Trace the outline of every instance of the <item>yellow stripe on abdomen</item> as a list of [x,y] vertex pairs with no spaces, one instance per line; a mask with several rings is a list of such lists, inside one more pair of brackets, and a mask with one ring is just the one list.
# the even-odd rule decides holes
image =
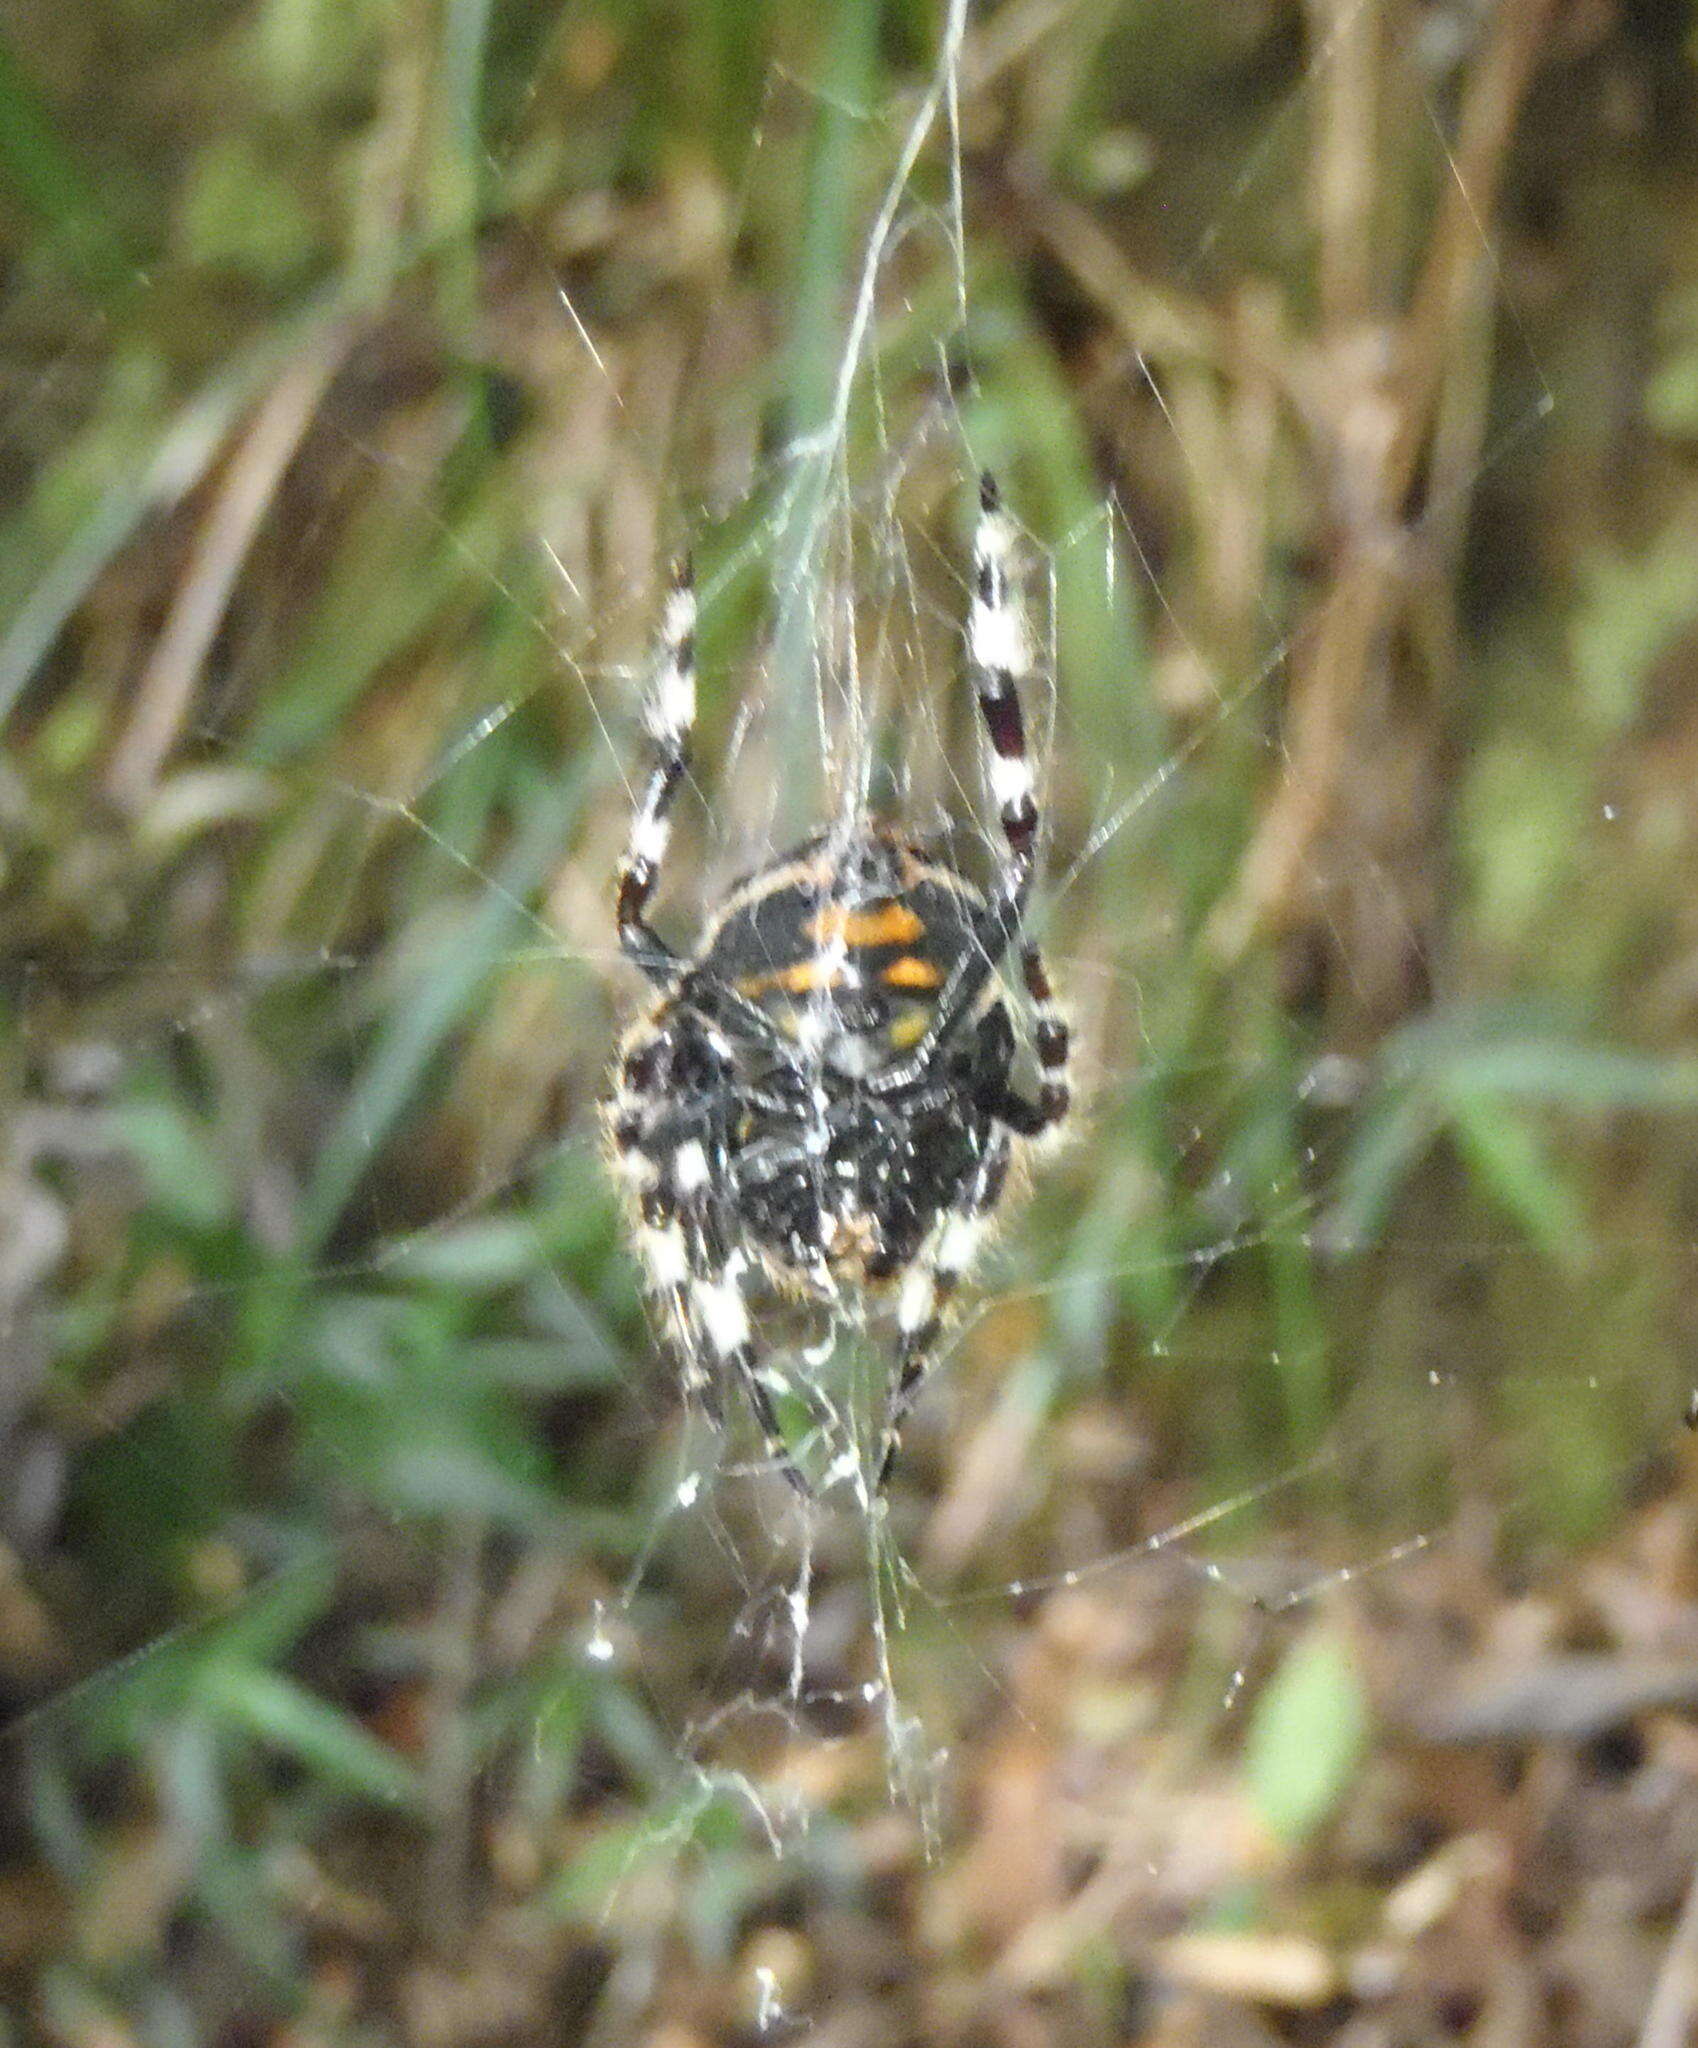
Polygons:
[[894,988],[931,990],[940,987],[943,978],[941,970],[931,962],[914,955],[904,955],[888,965],[880,977],[885,984]]
[[840,904],[828,904],[804,927],[807,934],[823,946],[840,944],[850,947],[878,947],[911,944],[924,933],[924,922],[909,905],[893,900],[869,910],[850,909]]

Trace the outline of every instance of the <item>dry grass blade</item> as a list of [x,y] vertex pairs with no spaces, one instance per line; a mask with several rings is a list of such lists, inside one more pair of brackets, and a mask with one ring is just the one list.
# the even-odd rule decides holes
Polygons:
[[107,792],[122,808],[134,810],[144,803],[189,714],[197,679],[260,523],[330,383],[358,336],[357,323],[344,319],[309,334],[297,359],[285,366],[239,438],[202,519],[185,572],[136,689],[135,702],[115,748],[106,779]]

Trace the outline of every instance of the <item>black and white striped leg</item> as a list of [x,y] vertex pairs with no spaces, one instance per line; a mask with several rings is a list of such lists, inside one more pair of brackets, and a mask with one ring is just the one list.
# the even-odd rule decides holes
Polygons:
[[899,1447],[901,1429],[936,1358],[949,1301],[977,1253],[1005,1181],[1010,1160],[1007,1139],[996,1138],[988,1150],[971,1187],[958,1206],[945,1215],[927,1252],[910,1268],[902,1284],[897,1307],[899,1351],[896,1383],[887,1404],[876,1484],[883,1489]]
[[645,914],[670,840],[670,810],[688,768],[690,742],[696,711],[695,658],[696,599],[690,565],[686,559],[677,565],[663,612],[654,683],[645,711],[645,722],[656,749],[656,763],[633,821],[628,846],[617,873],[616,916],[621,947],[650,978],[665,983],[676,973],[677,959],[648,925]]
[[[690,1286],[701,1262],[701,1192],[707,1180],[707,1151],[698,1136],[669,1134],[664,1119],[652,1116],[653,1097],[634,1093],[628,1085],[617,1092],[609,1106],[615,1170],[639,1207],[636,1243],[655,1320],[676,1351],[681,1380],[687,1391],[701,1395],[716,1420],[720,1411],[719,1388],[704,1366],[702,1344],[690,1312]],[[657,1047],[651,1040],[628,1055],[621,1070],[625,1082],[638,1078],[644,1087],[652,1087]]]
[[652,1196],[643,1202],[644,1219],[637,1228],[636,1241],[654,1322],[663,1331],[677,1361],[681,1382],[687,1394],[699,1395],[716,1424],[722,1414],[718,1387],[703,1367],[701,1343],[689,1313],[690,1257],[687,1237],[678,1217],[663,1208],[659,1196]]
[[813,1497],[809,1483],[785,1444],[770,1390],[762,1376],[741,1281],[748,1262],[741,1251],[722,1255],[715,1233],[704,1226],[698,1239],[700,1260],[688,1288],[690,1317],[700,1334],[721,1382],[736,1381],[742,1387],[762,1436],[767,1457],[804,1499]]
[[723,1390],[716,1376],[706,1368],[701,1334],[690,1312],[690,1282],[687,1278],[662,1287],[651,1284],[650,1292],[656,1319],[666,1335],[667,1343],[677,1362],[680,1383],[688,1396],[698,1397],[716,1427],[724,1420]]
[[1032,1043],[1038,1070],[1037,1101],[1031,1102],[1009,1089],[995,1111],[1000,1120],[1021,1137],[1033,1140],[1052,1131],[1065,1119],[1071,1103],[1070,1030],[1054,998],[1053,989],[1038,946],[1029,940],[1021,948],[1022,977],[1032,1015]]
[[1020,679],[1032,672],[1033,656],[1024,607],[1016,586],[1017,558],[1016,527],[1002,507],[997,480],[987,471],[980,479],[980,509],[974,537],[974,585],[968,620],[967,655],[987,747],[987,774],[1008,851],[997,883],[975,922],[975,945],[950,977],[919,1048],[909,1060],[893,1063],[868,1081],[871,1093],[890,1095],[910,1085],[935,1050],[963,1020],[1018,934],[1032,881],[1039,816],[1019,690]]
[[728,1371],[741,1382],[756,1422],[761,1431],[768,1459],[803,1500],[813,1501],[814,1495],[809,1480],[798,1465],[784,1441],[770,1391],[761,1376],[753,1347],[745,1344],[726,1360]]
[[1002,507],[997,481],[986,471],[980,482],[980,510],[974,537],[974,590],[969,614],[968,653],[980,714],[988,744],[988,776],[1009,855],[998,897],[1017,915],[1030,881],[1038,819],[1033,769],[1027,749],[1019,685],[1034,667],[1030,635],[1018,587],[1015,525]]

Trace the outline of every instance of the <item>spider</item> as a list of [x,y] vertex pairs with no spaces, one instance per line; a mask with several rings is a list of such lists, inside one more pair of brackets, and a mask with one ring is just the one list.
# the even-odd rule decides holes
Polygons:
[[[1025,617],[1014,579],[1014,531],[990,474],[982,476],[966,646],[1006,852],[987,891],[885,821],[869,820],[816,835],[732,887],[688,954],[674,953],[646,920],[669,840],[671,807],[687,771],[695,705],[695,596],[687,562],[676,571],[663,613],[655,680],[645,719],[658,755],[616,876],[616,920],[621,947],[658,992],[619,1045],[607,1108],[607,1139],[654,1310],[717,1420],[725,1384],[741,1385],[773,1461],[804,1496],[813,1489],[783,1441],[772,1396],[785,1382],[768,1366],[752,1314],[785,1302],[877,1313],[894,1324],[895,1376],[886,1404],[875,1486],[885,1486],[903,1423],[938,1348],[949,1303],[988,1229],[1018,1150],[1059,1126],[1069,1109],[1069,1037],[1037,945],[1023,935],[1039,820],[1018,685],[1033,666]],[[1011,1083],[1017,1040],[1000,973],[1017,948],[1038,1085],[1031,1100]]]

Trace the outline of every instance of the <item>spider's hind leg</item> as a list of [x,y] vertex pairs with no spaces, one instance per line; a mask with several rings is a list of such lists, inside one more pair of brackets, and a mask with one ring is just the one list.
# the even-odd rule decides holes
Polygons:
[[741,1282],[747,1263],[740,1251],[716,1262],[711,1258],[690,1278],[689,1297],[690,1318],[704,1335],[721,1378],[740,1384],[761,1434],[768,1459],[802,1498],[812,1500],[813,1489],[785,1442],[769,1388],[762,1378]]
[[665,1349],[672,1354],[686,1396],[699,1396],[712,1422],[719,1424],[722,1407],[719,1388],[703,1365],[701,1340],[690,1315],[690,1256],[685,1235],[676,1215],[648,1204],[644,1220],[638,1227],[636,1241],[651,1318]]
[[898,1372],[887,1406],[875,1486],[884,1488],[899,1448],[901,1429],[937,1356],[949,1301],[982,1242],[988,1216],[1000,1198],[1009,1165],[1010,1147],[1006,1135],[994,1134],[971,1182],[958,1204],[944,1214],[929,1244],[904,1277],[897,1304]]

